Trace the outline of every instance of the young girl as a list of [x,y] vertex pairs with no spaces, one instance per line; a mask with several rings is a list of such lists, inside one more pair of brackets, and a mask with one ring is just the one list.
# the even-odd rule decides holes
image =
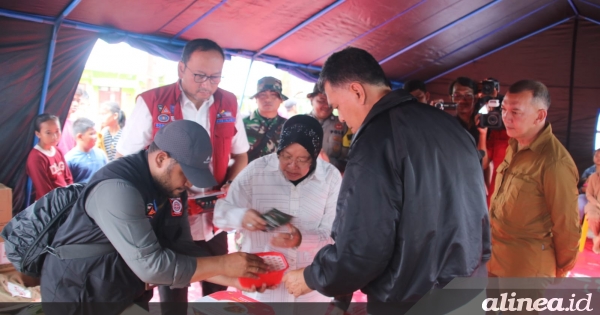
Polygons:
[[584,209],[590,228],[594,235],[593,244],[593,250],[595,254],[600,254],[600,200],[599,202],[600,194],[600,173],[596,172],[590,176],[584,186],[586,186],[586,197],[588,201]]
[[35,190],[37,200],[55,188],[60,187],[64,187],[73,183],[73,179],[70,171],[68,168],[63,155],[56,147],[61,136],[60,124],[57,116],[46,114],[42,114],[35,118],[35,134],[39,139],[38,144],[33,148],[29,154],[26,165],[26,172],[31,179]]
[[118,103],[114,102],[106,102],[101,105],[100,111],[101,121],[101,126],[102,130],[98,136],[98,147],[106,153],[109,162],[115,159],[116,150],[116,146],[120,138],[125,122],[125,116]]

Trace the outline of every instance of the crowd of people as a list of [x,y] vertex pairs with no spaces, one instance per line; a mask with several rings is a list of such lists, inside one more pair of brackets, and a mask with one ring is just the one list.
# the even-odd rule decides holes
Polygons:
[[[48,255],[42,275],[42,300],[48,302],[111,302],[118,306],[104,312],[118,314],[134,303],[146,307],[156,285],[162,302],[181,302],[163,306],[163,314],[179,314],[186,306],[189,283],[201,281],[204,296],[234,287],[256,300],[266,302],[330,302],[345,311],[356,289],[367,294],[369,314],[403,314],[431,289],[442,288],[456,277],[564,277],[576,263],[583,211],[587,216],[595,236],[594,251],[600,254],[600,151],[596,151],[595,165],[580,176],[569,153],[552,133],[551,125],[546,120],[551,103],[547,87],[539,81],[523,80],[510,85],[505,95],[500,95],[500,83],[491,77],[480,82],[461,76],[450,84],[448,93],[456,109],[455,117],[435,107],[423,82],[409,81],[400,90],[392,90],[381,67],[367,51],[350,47],[331,55],[325,63],[313,91],[307,95],[314,109],[307,116],[293,113],[293,105],[283,93],[282,82],[272,76],[260,79],[253,97],[259,107],[247,117],[240,117],[235,95],[219,87],[225,56],[219,44],[207,39],[195,39],[187,43],[178,66],[178,82],[141,93],[127,122],[117,102],[100,104],[100,133],[89,118],[68,119],[62,129],[57,117],[46,113],[35,119],[35,133],[39,141],[28,157],[27,172],[32,180],[37,200],[53,189],[75,183],[86,183],[85,191],[55,236],[54,245],[111,243],[116,251],[99,256],[67,260]],[[273,251],[283,253],[290,267],[280,287],[243,287],[236,277],[255,278],[269,268],[255,253]],[[263,215],[274,208],[293,217],[291,223],[270,231]],[[235,231],[237,253],[228,253],[227,231]],[[214,204],[203,196],[223,193]],[[489,114],[500,116],[500,124],[490,124]],[[500,295],[503,288],[488,288],[488,294]],[[73,102],[75,107],[82,93],[78,89]],[[280,115],[282,106],[290,117]]]

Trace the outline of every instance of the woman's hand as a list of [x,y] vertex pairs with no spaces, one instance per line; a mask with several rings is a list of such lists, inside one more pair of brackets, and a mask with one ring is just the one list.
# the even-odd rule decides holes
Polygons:
[[264,220],[259,212],[253,209],[250,209],[246,211],[242,220],[242,228],[243,228],[250,231],[262,231],[266,230],[266,226],[267,222]]
[[291,224],[287,224],[289,229],[289,233],[277,233],[271,240],[271,245],[276,247],[289,248],[299,247],[302,241],[302,236],[300,231],[296,227]]

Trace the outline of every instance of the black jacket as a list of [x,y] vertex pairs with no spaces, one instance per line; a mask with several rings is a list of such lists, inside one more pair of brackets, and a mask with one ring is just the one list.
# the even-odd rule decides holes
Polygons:
[[[44,302],[63,302],[61,303],[44,303],[45,314],[76,314],[83,311],[87,314],[119,314],[127,307],[142,298],[145,291],[145,285],[132,270],[117,251],[105,255],[87,258],[62,260],[52,255],[47,255],[42,269],[41,286],[41,294]],[[108,239],[101,229],[87,213],[85,207],[86,199],[90,191],[100,182],[110,179],[123,179],[131,183],[139,192],[146,204],[156,203],[158,207],[154,216],[149,220],[158,241],[163,248],[168,248],[176,252],[195,257],[210,256],[207,252],[193,243],[190,231],[181,229],[182,223],[187,224],[187,215],[171,216],[171,207],[167,197],[156,188],[150,172],[146,150],[127,156],[110,163],[95,173],[65,221],[58,230],[52,244],[55,248],[63,245],[109,243]],[[184,215],[187,210],[187,194],[183,193],[182,198]],[[146,212],[147,209],[139,209],[140,212]]]
[[338,200],[336,218],[331,232],[336,243],[320,250],[311,265],[305,269],[304,274],[308,286],[328,296],[347,294],[361,288],[370,302],[414,303],[433,288],[443,287],[455,277],[472,275],[475,269],[491,258],[490,230],[482,170],[474,139],[462,128],[454,117],[436,108],[419,103],[405,91],[400,90],[389,93],[376,103],[354,137]]

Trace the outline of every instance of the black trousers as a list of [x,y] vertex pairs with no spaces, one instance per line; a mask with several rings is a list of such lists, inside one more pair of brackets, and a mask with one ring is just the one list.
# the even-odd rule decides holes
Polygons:
[[[164,315],[173,315],[186,314],[187,310],[188,292],[188,287],[182,288],[172,289],[168,286],[158,286],[162,313]],[[209,241],[195,241],[196,245],[200,246],[207,250],[212,256],[228,255],[228,251],[227,232],[221,232]],[[209,295],[216,292],[228,290],[226,286],[224,286],[202,281],[201,284],[203,296]]]

